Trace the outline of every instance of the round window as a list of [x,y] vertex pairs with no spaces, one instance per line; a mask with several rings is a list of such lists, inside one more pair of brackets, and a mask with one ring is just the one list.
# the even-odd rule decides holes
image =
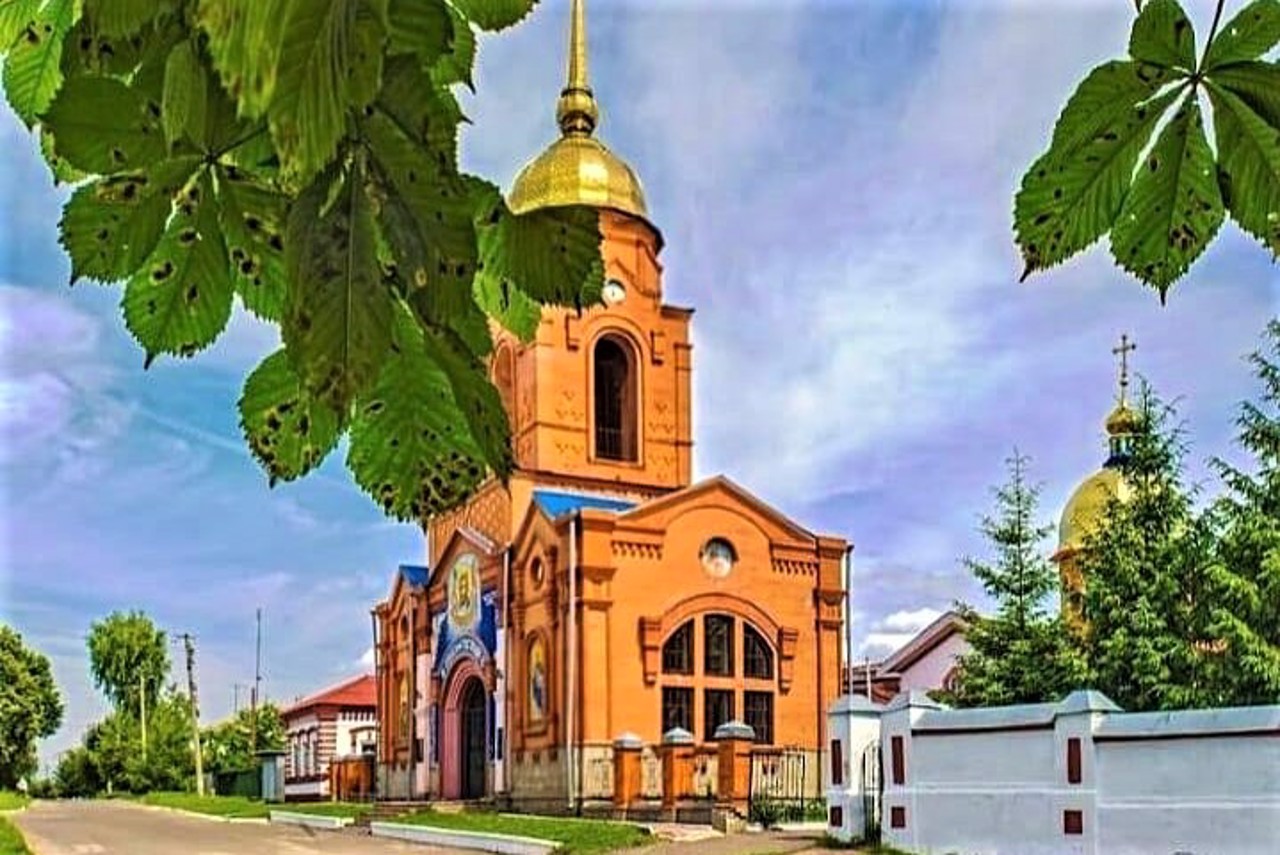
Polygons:
[[541,586],[545,577],[545,570],[543,562],[541,558],[535,558],[531,566],[530,572],[532,581],[535,588]]
[[703,547],[700,554],[700,558],[704,571],[714,578],[724,578],[730,573],[737,559],[736,551],[729,541],[719,536],[708,541]]

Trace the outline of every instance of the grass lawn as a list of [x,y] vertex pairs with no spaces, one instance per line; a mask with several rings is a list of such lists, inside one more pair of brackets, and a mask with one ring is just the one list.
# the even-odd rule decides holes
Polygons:
[[370,804],[331,802],[315,802],[311,803],[294,803],[274,804],[269,806],[269,810],[337,817],[347,817],[356,818],[371,812],[374,807]]
[[267,818],[270,806],[263,802],[237,796],[200,796],[193,793],[160,792],[141,795],[137,800],[143,804],[176,809],[229,818]]
[[567,853],[594,853],[643,845],[651,840],[647,830],[634,825],[604,821],[525,816],[502,815],[484,812],[442,813],[425,811],[398,818],[396,822],[458,830],[496,833],[537,838],[561,843],[560,851]]
[[25,807],[29,802],[29,797],[17,792],[7,791],[0,791],[0,812],[16,810]]
[[30,851],[27,847],[21,834],[7,819],[0,817],[0,855],[29,855]]

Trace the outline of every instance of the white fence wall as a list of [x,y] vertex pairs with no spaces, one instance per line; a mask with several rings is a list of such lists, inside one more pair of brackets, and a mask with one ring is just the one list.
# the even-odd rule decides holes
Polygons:
[[[945,709],[917,692],[902,694],[878,714],[884,787],[881,802],[883,841],[905,851],[944,855],[1260,855],[1280,852],[1280,706],[1156,713],[1124,713],[1097,692],[1075,692],[1061,703],[964,710]],[[830,829],[838,837],[858,839],[861,828],[846,817],[862,818],[863,792],[856,786],[828,791],[829,804],[844,821]],[[850,733],[848,705],[837,702],[830,712],[833,733]],[[866,728],[867,711],[859,712],[856,726]]]

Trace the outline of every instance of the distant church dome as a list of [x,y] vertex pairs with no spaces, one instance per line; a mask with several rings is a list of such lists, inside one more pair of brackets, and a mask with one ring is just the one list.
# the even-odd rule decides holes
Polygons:
[[1074,491],[1064,507],[1059,526],[1059,555],[1066,555],[1080,549],[1090,533],[1096,529],[1105,517],[1110,501],[1115,498],[1122,502],[1128,501],[1132,493],[1121,472],[1121,468],[1130,450],[1132,437],[1141,430],[1141,415],[1127,403],[1128,373],[1127,354],[1135,348],[1129,341],[1127,336],[1122,336],[1121,345],[1113,351],[1121,356],[1120,390],[1118,403],[1105,420],[1105,427],[1109,440],[1109,456],[1102,468],[1089,476]]
[[587,57],[583,0],[573,0],[569,52],[568,80],[557,104],[557,120],[563,135],[525,167],[516,178],[508,198],[510,209],[518,214],[542,208],[575,205],[612,209],[648,221],[648,213],[643,188],[635,171],[593,136],[599,117],[599,110],[587,80]]

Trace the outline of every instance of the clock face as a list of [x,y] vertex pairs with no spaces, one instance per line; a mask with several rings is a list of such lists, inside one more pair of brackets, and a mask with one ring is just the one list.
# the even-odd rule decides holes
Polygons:
[[612,279],[607,281],[602,290],[602,296],[606,305],[615,305],[623,301],[626,295],[626,290],[624,285],[618,280]]

